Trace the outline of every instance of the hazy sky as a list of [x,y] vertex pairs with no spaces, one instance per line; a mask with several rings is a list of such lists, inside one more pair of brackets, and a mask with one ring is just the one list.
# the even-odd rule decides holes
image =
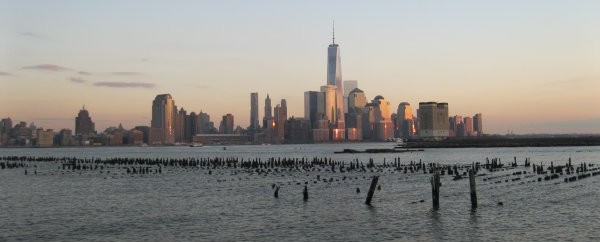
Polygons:
[[225,1],[56,1],[0,0],[0,117],[10,117],[15,121],[33,122],[45,128],[74,128],[74,118],[83,104],[89,110],[98,130],[121,123],[127,128],[150,123],[152,101],[157,94],[170,93],[178,106],[190,111],[207,111],[216,124],[226,112],[234,114],[236,125],[248,126],[250,92],[259,92],[261,118],[266,94],[277,104],[281,98],[287,99],[289,116],[303,116],[303,92],[317,89],[326,83],[326,51],[331,39],[331,22],[336,22],[336,43],[340,43],[343,80],[356,80],[369,99],[382,94],[396,108],[401,101],[409,101],[415,109],[421,101],[448,102],[451,115],[471,116],[479,111],[484,115],[484,132],[504,134],[509,130],[519,133],[600,133],[600,1],[522,1]]

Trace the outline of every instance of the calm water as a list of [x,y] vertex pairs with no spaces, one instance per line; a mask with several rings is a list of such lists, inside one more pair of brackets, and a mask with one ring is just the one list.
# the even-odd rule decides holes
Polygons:
[[[232,168],[215,170],[209,175],[207,170],[195,168],[164,167],[161,174],[128,175],[122,167],[110,167],[102,173],[98,171],[65,171],[55,162],[30,162],[28,168],[0,170],[0,241],[292,241],[430,241],[434,240],[469,241],[600,241],[600,212],[597,208],[600,200],[600,175],[565,184],[562,177],[556,180],[537,182],[538,175],[524,175],[493,179],[488,178],[531,169],[522,167],[492,173],[482,170],[477,178],[479,207],[475,212],[470,209],[468,179],[453,181],[450,176],[443,176],[439,211],[431,211],[430,174],[394,172],[390,170],[360,172],[332,173],[323,169],[308,172],[290,171],[260,175]],[[362,144],[342,145],[321,145],[237,146],[192,148],[188,147],[155,147],[23,149],[0,149],[0,156],[111,157],[179,158],[226,157],[252,158],[287,157],[299,158],[330,157],[335,160],[349,162],[357,158],[365,163],[370,157],[378,164],[393,162],[398,156],[403,163],[419,160],[447,164],[469,164],[473,162],[485,162],[485,158],[499,158],[506,164],[516,156],[520,166],[528,156],[534,164],[564,164],[571,156],[574,166],[582,162],[600,165],[600,147],[519,148],[431,149],[421,152],[394,154],[332,154],[335,150],[391,147],[391,144]],[[373,175],[380,175],[381,191],[376,191],[371,207],[363,204]],[[309,201],[302,201],[304,182],[308,182]],[[281,186],[278,199],[273,197],[272,183]],[[509,180],[520,176],[520,181]],[[315,183],[317,175],[322,179]],[[321,181],[332,178],[333,182]]]

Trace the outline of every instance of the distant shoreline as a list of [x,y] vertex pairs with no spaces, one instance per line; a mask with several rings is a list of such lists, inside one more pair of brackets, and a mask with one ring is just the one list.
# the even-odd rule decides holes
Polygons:
[[[577,146],[600,146],[600,136],[596,135],[588,136],[572,136],[550,137],[520,137],[500,136],[478,137],[451,138],[444,140],[435,141],[417,140],[410,140],[404,144],[403,148],[413,148],[417,149],[430,148],[485,148],[538,147],[554,147]],[[5,148],[91,148],[114,147],[136,147],[143,148],[166,147],[187,147],[187,145],[162,145],[140,146],[133,146],[124,145],[120,146],[58,146],[46,147],[24,146],[10,146],[0,147],[0,149]],[[362,142],[349,142],[327,143],[325,144],[370,144],[368,143],[378,144],[387,143],[393,146],[394,142],[380,142],[364,141]],[[259,146],[261,145],[243,144],[208,144],[204,146],[212,147],[217,146],[245,145],[252,146]],[[274,146],[279,145],[298,145],[296,144],[273,144]],[[321,143],[305,143],[308,144],[323,144]]]
[[416,140],[407,142],[405,146],[407,148],[485,148],[518,147],[553,147],[576,146],[600,146],[600,136],[580,136],[576,137],[488,137],[466,138],[456,138],[438,141],[428,141]]

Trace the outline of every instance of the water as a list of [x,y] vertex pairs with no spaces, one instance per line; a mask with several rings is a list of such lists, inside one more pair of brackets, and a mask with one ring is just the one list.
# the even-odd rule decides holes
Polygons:
[[[600,241],[600,213],[597,207],[600,194],[598,187],[600,175],[565,184],[562,177],[556,180],[537,182],[537,176],[521,175],[522,181],[505,182],[504,178],[483,180],[492,177],[532,168],[521,168],[491,173],[481,170],[484,175],[477,178],[479,206],[474,212],[470,207],[468,178],[452,182],[451,176],[442,176],[440,210],[431,210],[430,174],[407,174],[387,171],[334,173],[326,171],[287,172],[265,175],[251,174],[240,169],[215,169],[210,176],[207,170],[164,166],[162,174],[129,175],[117,167],[110,168],[111,173],[95,171],[66,172],[59,169],[60,164],[51,162],[31,162],[26,176],[23,168],[0,170],[0,241],[295,241],[441,241],[532,241]],[[358,158],[365,163],[370,157],[378,164],[393,162],[398,156],[403,163],[420,160],[448,164],[469,164],[473,162],[485,162],[485,158],[499,158],[506,164],[516,156],[520,166],[528,156],[534,164],[564,164],[571,157],[575,166],[582,162],[600,165],[600,147],[505,148],[451,149],[428,149],[423,152],[392,154],[332,154],[344,148],[359,149],[389,147],[390,144],[327,144],[322,145],[235,146],[194,148],[186,147],[122,147],[27,149],[0,149],[0,156],[115,157],[178,158],[199,157],[232,157],[247,158],[292,157],[296,158],[329,157],[335,160],[348,162]],[[371,207],[364,204],[371,176],[380,175],[381,190],[375,192]],[[279,198],[275,200],[271,186],[274,182],[280,186]],[[302,190],[308,181],[309,201],[302,201]],[[317,174],[323,179],[334,178],[333,182],[315,182]]]

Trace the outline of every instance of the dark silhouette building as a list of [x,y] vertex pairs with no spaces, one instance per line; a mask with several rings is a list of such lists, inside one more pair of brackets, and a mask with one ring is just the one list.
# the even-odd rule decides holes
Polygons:
[[78,115],[75,119],[75,134],[78,135],[87,135],[94,134],[96,133],[95,129],[95,125],[90,116],[88,110],[85,109],[84,105],[83,108],[79,111]]

